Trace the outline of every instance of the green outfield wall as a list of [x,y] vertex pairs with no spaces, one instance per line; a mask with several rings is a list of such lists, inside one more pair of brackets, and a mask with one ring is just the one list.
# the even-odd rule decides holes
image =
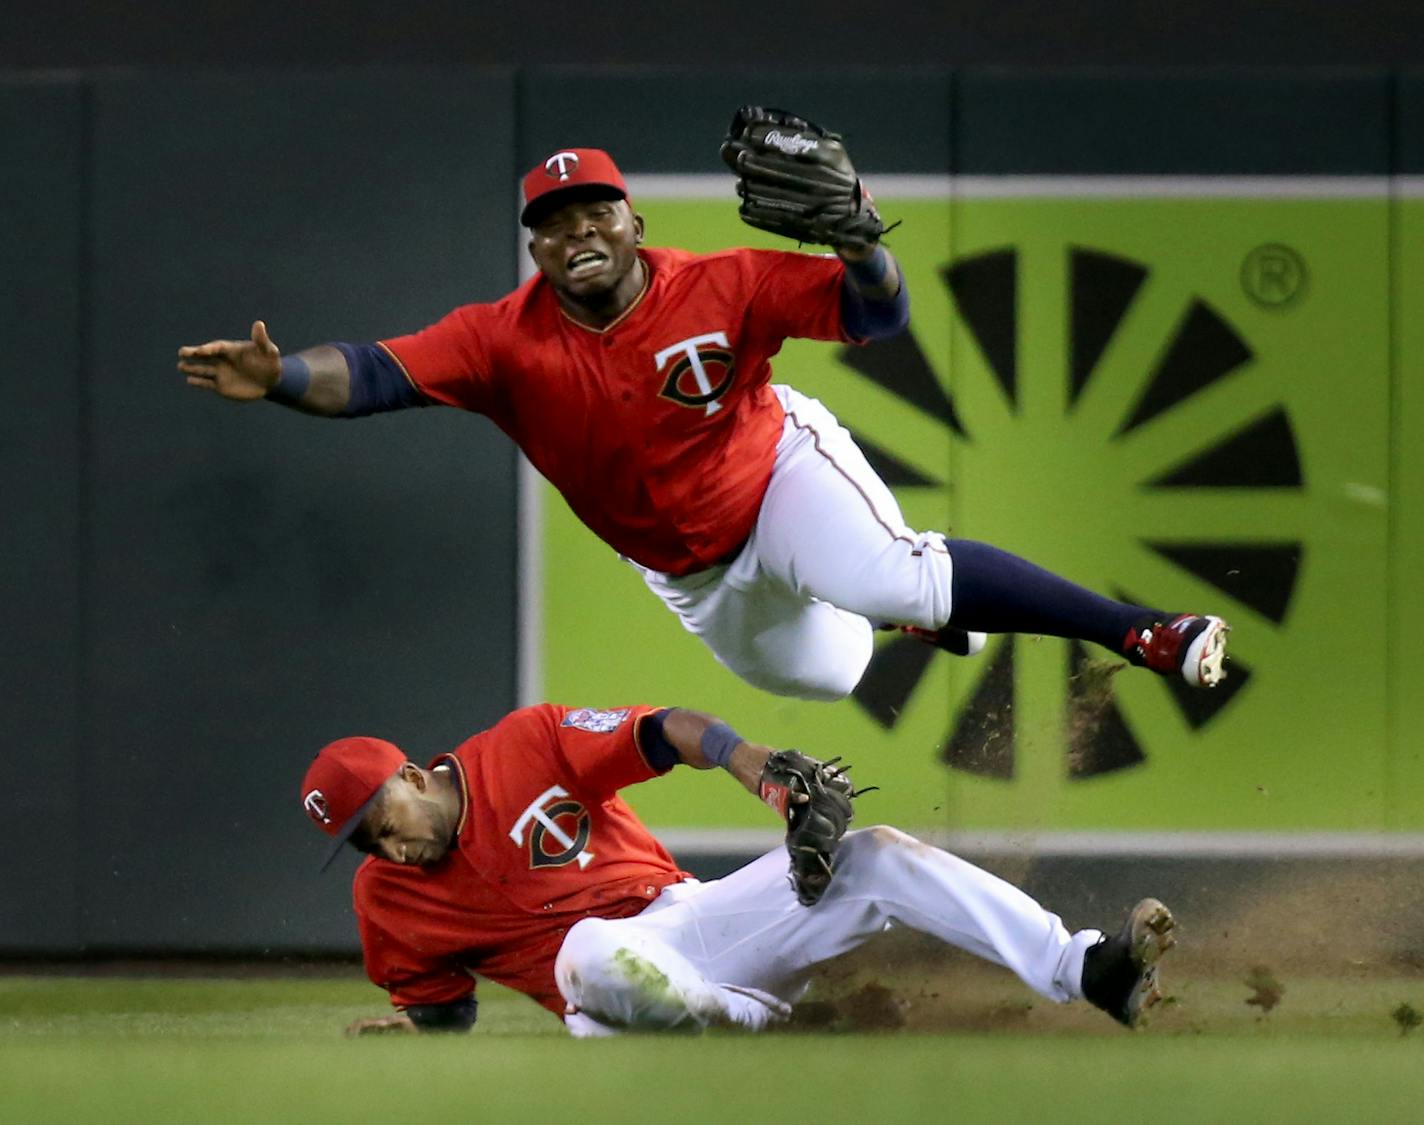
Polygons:
[[[874,798],[876,816],[919,828],[1424,828],[1420,803],[1391,798],[1405,748],[1391,744],[1387,719],[1389,609],[1410,596],[1390,587],[1390,202],[1381,183],[1375,197],[1312,198],[1280,184],[1240,186],[1264,198],[1192,198],[1190,184],[1095,184],[1125,197],[1061,198],[1042,182],[994,186],[995,198],[881,199],[886,214],[906,223],[894,241],[914,297],[911,339],[857,350],[797,341],[776,360],[776,377],[824,400],[901,483],[896,491],[911,524],[998,543],[1089,586],[1153,605],[1212,608],[1233,622],[1231,678],[1218,691],[1196,694],[1144,674],[1104,677],[1100,656],[1054,638],[998,638],[979,659],[960,660],[887,636],[856,699],[833,705],[776,700],[736,684],[614,558],[547,496],[547,553],[577,566],[549,568],[547,693],[558,698],[620,699],[619,684],[642,683],[649,698],[713,706],[760,739],[853,757],[885,791]],[[640,200],[653,239],[703,250],[746,240],[724,201]],[[658,824],[757,823],[759,809],[693,778],[639,791],[639,807]],[[640,640],[589,659],[581,640],[631,630]],[[583,597],[593,567],[600,597]]]
[[1388,792],[1390,817],[1399,822],[1417,822],[1424,799],[1424,624],[1424,73],[1401,75],[1398,85],[1395,148],[1400,175],[1392,217],[1392,331],[1394,378],[1392,398],[1390,544],[1389,586],[1391,593],[1388,718],[1392,753]]

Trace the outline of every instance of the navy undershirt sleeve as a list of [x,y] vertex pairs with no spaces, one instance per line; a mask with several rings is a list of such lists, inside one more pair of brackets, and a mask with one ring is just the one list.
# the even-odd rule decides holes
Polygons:
[[902,283],[895,297],[887,301],[869,300],[852,284],[848,277],[842,281],[841,296],[841,308],[844,327],[848,334],[860,340],[881,339],[897,335],[909,325],[910,307],[907,287]]
[[411,383],[389,352],[374,343],[361,344],[333,343],[346,359],[350,374],[350,392],[347,406],[339,417],[357,417],[415,406],[426,406],[429,402]]
[[664,732],[664,721],[669,712],[665,709],[648,713],[641,718],[637,732],[639,745],[649,766],[661,774],[681,762],[681,756],[667,739]]
[[467,1031],[476,1023],[478,1003],[473,994],[460,1000],[444,1004],[414,1005],[406,1007],[405,1012],[421,1032],[434,1031],[457,1032]]

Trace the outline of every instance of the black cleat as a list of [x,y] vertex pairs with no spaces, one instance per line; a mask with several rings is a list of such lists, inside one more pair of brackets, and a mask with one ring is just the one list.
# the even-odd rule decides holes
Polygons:
[[1142,1013],[1163,999],[1158,983],[1157,966],[1160,959],[1176,943],[1175,922],[1169,909],[1156,899],[1147,898],[1136,904],[1118,934],[1103,939],[1086,951],[1081,984],[1084,997],[1128,1028],[1138,1026]]

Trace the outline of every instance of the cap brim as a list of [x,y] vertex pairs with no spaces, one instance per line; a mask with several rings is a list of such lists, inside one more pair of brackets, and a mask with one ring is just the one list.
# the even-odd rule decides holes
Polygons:
[[600,200],[620,200],[628,198],[626,192],[613,184],[583,183],[554,189],[539,196],[524,207],[519,220],[523,226],[532,228],[559,208],[573,202]]
[[380,787],[367,800],[341,827],[335,835],[329,852],[319,868],[319,873],[325,871],[332,863],[343,849],[371,806],[375,803],[381,792]]

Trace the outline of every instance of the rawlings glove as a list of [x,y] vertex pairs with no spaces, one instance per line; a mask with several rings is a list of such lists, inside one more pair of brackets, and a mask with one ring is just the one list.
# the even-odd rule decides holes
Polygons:
[[742,200],[739,213],[747,224],[805,243],[826,244],[839,248],[864,249],[874,245],[886,229],[868,193],[864,190],[838,135],[786,111],[745,105],[736,112],[720,151],[723,160],[739,176],[737,191]]
[[801,905],[812,906],[822,897],[834,873],[834,855],[853,815],[852,800],[857,794],[844,771],[849,767],[833,768],[838,758],[824,763],[792,749],[772,752],[763,768],[759,790],[760,798],[783,817],[787,825],[786,845],[790,858],[790,877]]

